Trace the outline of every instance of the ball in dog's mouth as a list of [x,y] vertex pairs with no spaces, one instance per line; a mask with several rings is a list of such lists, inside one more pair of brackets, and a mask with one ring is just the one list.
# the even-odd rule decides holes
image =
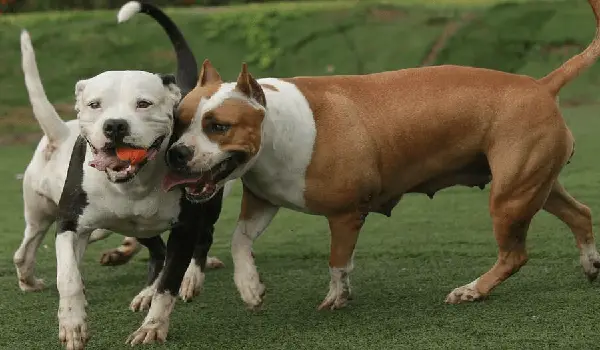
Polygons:
[[[150,147],[144,148],[137,146],[124,143],[119,145],[109,144],[100,149],[95,148],[92,144],[88,142],[92,148],[93,158],[88,164],[100,171],[106,171],[118,182],[123,182],[132,179],[147,162],[155,159],[159,151],[160,147],[166,136],[163,135],[157,138]],[[136,157],[131,157],[132,153]],[[143,157],[139,156],[143,153]]]
[[239,163],[235,157],[229,157],[219,163],[210,170],[195,174],[183,174],[170,171],[163,180],[162,186],[164,191],[167,192],[178,186],[182,186],[185,192],[186,198],[193,202],[203,202],[211,199],[221,186],[220,182],[225,179],[238,167]]

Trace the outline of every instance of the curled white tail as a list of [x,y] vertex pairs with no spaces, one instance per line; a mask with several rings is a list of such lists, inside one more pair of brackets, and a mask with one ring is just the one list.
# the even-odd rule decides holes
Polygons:
[[48,100],[39,75],[34,52],[29,34],[25,29],[21,34],[21,42],[22,64],[25,79],[25,83],[34,114],[44,133],[48,138],[50,142],[56,144],[67,138],[69,134],[69,130],[67,126],[59,116],[54,107]]

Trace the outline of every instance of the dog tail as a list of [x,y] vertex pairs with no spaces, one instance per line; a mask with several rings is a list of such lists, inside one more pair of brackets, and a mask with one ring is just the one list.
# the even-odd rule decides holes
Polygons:
[[175,50],[177,61],[177,73],[176,78],[177,84],[181,90],[183,97],[196,86],[199,75],[197,62],[193,53],[183,35],[175,23],[160,9],[153,5],[139,1],[130,1],[122,6],[118,13],[117,18],[119,23],[126,21],[137,13],[144,13],[148,15],[161,25],[167,34]]
[[35,117],[42,129],[44,133],[48,138],[50,143],[57,144],[69,136],[70,132],[65,122],[59,116],[57,112],[46,96],[39,74],[34,51],[29,34],[25,29],[21,34],[21,39],[22,67],[25,79],[25,83],[29,98]]
[[551,93],[557,95],[561,88],[576,77],[585,69],[592,65],[600,56],[600,0],[587,0],[593,10],[596,21],[596,33],[594,39],[584,51],[568,60],[560,67],[539,80],[540,83],[547,86]]

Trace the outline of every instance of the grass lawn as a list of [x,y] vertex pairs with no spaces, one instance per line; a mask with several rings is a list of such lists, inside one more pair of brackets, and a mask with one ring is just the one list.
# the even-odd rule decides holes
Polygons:
[[[360,238],[356,258],[356,269],[352,276],[355,298],[348,309],[335,312],[317,312],[316,307],[327,291],[328,230],[325,219],[282,210],[255,247],[258,267],[268,288],[264,310],[254,313],[246,311],[233,285],[229,241],[239,209],[239,186],[224,207],[212,252],[224,260],[227,268],[208,272],[204,293],[190,304],[179,303],[174,311],[169,338],[165,345],[150,348],[169,349],[493,349],[524,348],[529,349],[596,348],[600,337],[597,331],[599,287],[586,281],[578,264],[578,254],[571,234],[561,222],[545,213],[539,214],[532,225],[529,237],[530,263],[496,290],[487,301],[464,305],[446,305],[442,302],[449,290],[472,280],[491,266],[495,260],[495,244],[487,211],[487,190],[457,188],[440,193],[431,201],[425,196],[407,196],[395,210],[391,219],[376,215],[370,216]],[[3,197],[0,218],[3,243],[0,247],[0,311],[3,326],[0,332],[0,349],[58,349],[56,312],[55,257],[52,232],[48,235],[39,253],[37,275],[46,279],[49,288],[39,293],[25,294],[19,291],[11,259],[22,235],[21,183],[15,177],[25,166],[33,150],[33,146],[10,146],[0,149],[4,165],[0,170],[0,184]],[[93,336],[88,349],[123,349],[126,336],[138,327],[144,316],[127,310],[130,300],[144,284],[146,271],[145,251],[124,267],[102,267],[97,263],[101,250],[119,243],[120,237],[114,237],[90,247],[85,258],[84,271],[89,303],[88,313]],[[600,206],[598,192],[600,165],[597,160],[600,149],[596,134],[600,127],[597,105],[564,110],[577,139],[577,153],[563,173],[562,180],[571,193],[597,211]]]

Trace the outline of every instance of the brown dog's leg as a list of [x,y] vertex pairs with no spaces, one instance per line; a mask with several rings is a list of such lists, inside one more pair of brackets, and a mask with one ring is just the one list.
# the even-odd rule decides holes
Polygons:
[[[448,295],[446,302],[452,304],[483,299],[498,285],[520,269],[527,262],[526,241],[527,230],[534,215],[544,206],[559,173],[566,162],[570,153],[568,138],[569,134],[550,135],[542,139],[538,138],[526,139],[519,143],[509,142],[498,142],[488,155],[493,178],[490,196],[490,212],[493,224],[494,233],[498,246],[498,258],[494,266],[487,272],[471,283],[455,289]],[[567,136],[562,141],[559,136]]]
[[349,274],[353,268],[353,257],[358,235],[364,223],[365,215],[358,213],[352,213],[344,215],[332,217],[328,217],[331,234],[331,238],[330,257],[329,264],[331,280],[328,294],[318,308],[319,310],[328,309],[334,310],[345,307],[350,297],[350,285]]
[[102,253],[100,260],[100,264],[106,266],[115,266],[122,265],[126,263],[141,250],[142,247],[135,237],[125,237],[122,243],[119,247],[108,250]]
[[570,195],[558,181],[555,182],[550,194],[544,206],[544,209],[555,216],[568,225],[575,237],[577,245],[580,251],[580,261],[586,275],[590,281],[595,280],[599,274],[600,262],[600,255],[596,249],[592,226],[591,210],[586,206],[579,202]]

